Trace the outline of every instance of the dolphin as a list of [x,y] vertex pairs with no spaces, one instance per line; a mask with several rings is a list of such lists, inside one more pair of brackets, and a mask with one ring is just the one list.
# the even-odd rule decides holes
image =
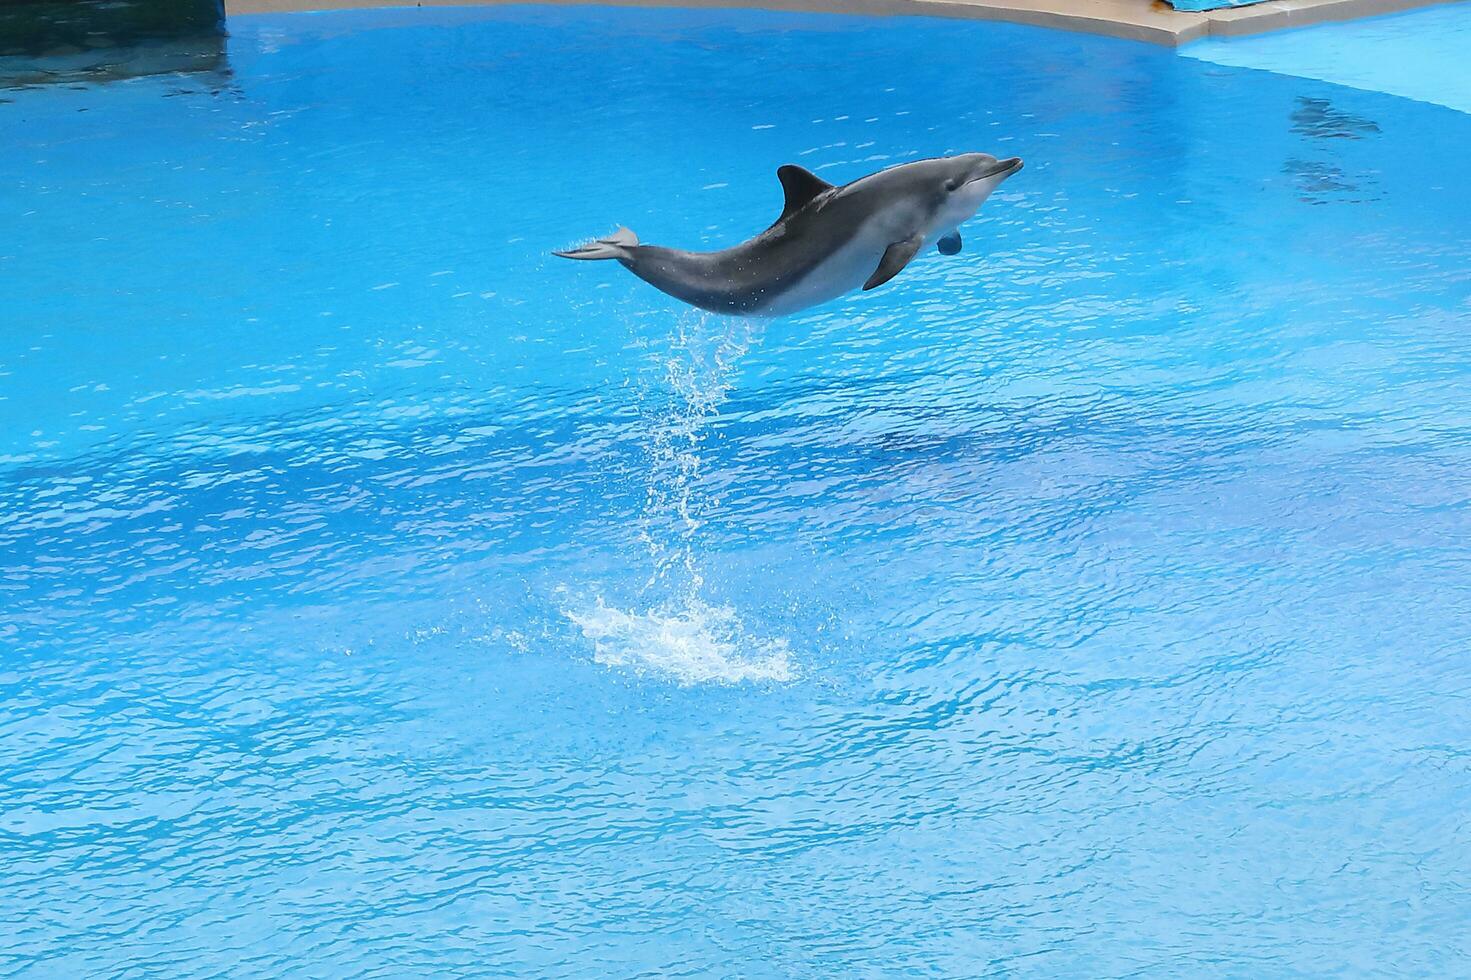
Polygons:
[[760,234],[732,248],[711,252],[693,252],[641,244],[633,232],[623,227],[611,236],[554,255],[577,260],[616,260],[645,282],[683,302],[715,313],[763,317],[786,315],[824,303],[861,286],[864,291],[883,285],[900,272],[928,242],[934,242],[941,254],[954,255],[963,248],[957,226],[972,217],[1000,183],[1023,167],[1021,158],[1000,159],[985,153],[971,153],[899,164],[838,187],[795,165],[784,165],[776,172],[785,194],[785,205],[777,221]]

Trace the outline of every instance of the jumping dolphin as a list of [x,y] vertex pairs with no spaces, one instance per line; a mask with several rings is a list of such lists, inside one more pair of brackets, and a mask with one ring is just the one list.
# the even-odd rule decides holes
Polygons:
[[973,153],[897,165],[842,186],[834,186],[801,167],[787,164],[776,171],[786,196],[782,215],[766,231],[732,248],[713,252],[692,252],[640,244],[634,233],[624,227],[611,236],[555,255],[580,260],[615,259],[645,281],[669,295],[697,307],[717,313],[768,317],[788,314],[831,300],[859,286],[868,291],[887,282],[905,267],[927,242],[934,241],[942,255],[957,254],[962,245],[957,226],[972,217],[1000,182],[1022,168],[1023,160]]

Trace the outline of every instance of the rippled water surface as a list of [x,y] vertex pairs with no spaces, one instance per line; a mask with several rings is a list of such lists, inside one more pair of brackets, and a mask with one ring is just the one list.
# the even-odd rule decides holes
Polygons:
[[[988,23],[519,8],[243,17],[231,21],[227,71],[0,91],[0,973],[43,975],[851,975],[1220,975],[1471,972],[1471,187],[1464,178],[1471,118],[1449,108],[1297,77],[1203,63],[1152,46]],[[837,182],[904,160],[965,149],[1028,159],[969,226],[961,256],[924,255],[887,287],[767,324],[691,314],[614,266],[559,262],[548,251],[626,223],[650,243],[716,248],[763,228],[780,208],[775,166],[796,161]]]

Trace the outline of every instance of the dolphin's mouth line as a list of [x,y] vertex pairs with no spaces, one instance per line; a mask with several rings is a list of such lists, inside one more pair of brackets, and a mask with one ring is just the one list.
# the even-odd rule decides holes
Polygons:
[[999,175],[1008,176],[1022,169],[1023,161],[1019,158],[1012,158],[1003,161],[999,161],[996,167],[989,171],[971,178],[964,182],[967,184]]

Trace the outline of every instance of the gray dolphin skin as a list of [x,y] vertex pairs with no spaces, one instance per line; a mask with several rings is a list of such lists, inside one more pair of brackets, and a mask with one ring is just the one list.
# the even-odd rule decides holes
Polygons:
[[579,260],[615,259],[643,280],[676,299],[702,309],[723,314],[770,317],[793,313],[828,301],[858,288],[870,290],[891,280],[931,241],[945,255],[957,254],[963,247],[957,226],[971,218],[1000,183],[1023,167],[1022,159],[971,153],[897,165],[837,187],[798,166],[785,164],[777,172],[785,193],[785,207],[776,222],[757,236],[731,248],[713,252],[692,252],[642,244],[626,227],[607,238],[554,255]]

